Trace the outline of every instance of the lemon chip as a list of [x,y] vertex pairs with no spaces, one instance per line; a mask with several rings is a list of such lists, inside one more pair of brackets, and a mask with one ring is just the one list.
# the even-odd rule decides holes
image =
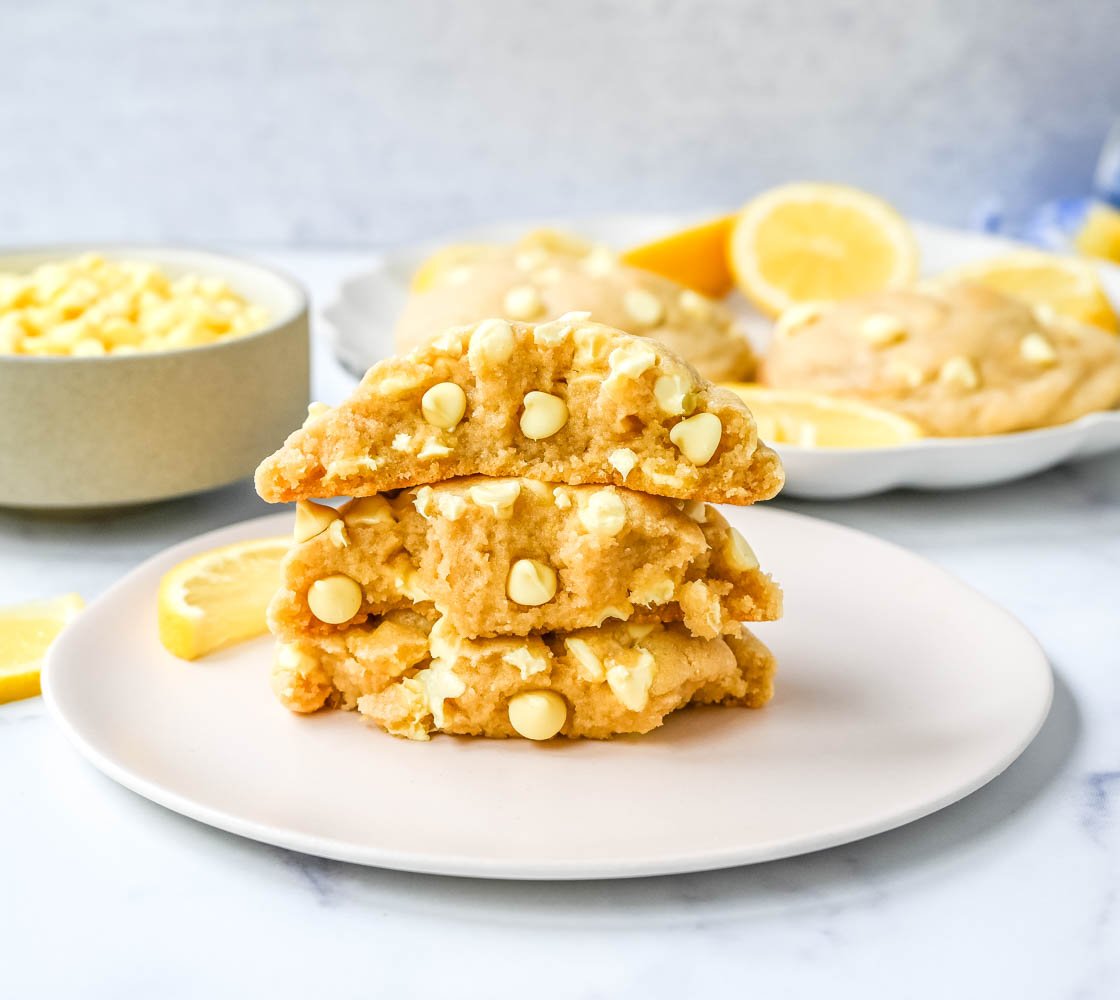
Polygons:
[[177,565],[162,577],[158,598],[158,621],[160,641],[169,652],[182,659],[193,660],[217,650],[267,632],[266,613],[267,607],[280,582],[281,562],[290,547],[289,538],[268,538],[243,541],[197,555]]
[[42,659],[50,645],[63,628],[85,605],[79,594],[68,594],[57,598],[31,602],[0,609],[0,703],[33,697],[40,693],[40,671]]
[[759,437],[772,444],[791,444],[806,447],[833,448],[874,448],[903,444],[925,436],[920,426],[907,418],[862,402],[804,391],[777,389],[746,383],[726,383],[722,386],[734,392],[749,406],[758,427]]
[[918,249],[908,224],[888,203],[857,189],[835,184],[799,183],[774,188],[750,201],[737,216],[729,238],[728,251],[731,270],[742,293],[771,317],[800,302],[837,300],[906,285],[917,275]]
[[1093,265],[1085,260],[1025,249],[954,269],[942,278],[967,281],[983,285],[1039,308],[1051,310],[1058,315],[1120,333],[1120,323]]
[[669,235],[626,251],[620,256],[623,263],[664,276],[684,286],[709,297],[719,298],[724,296],[735,286],[727,258],[727,242],[735,217],[729,216],[712,220]]

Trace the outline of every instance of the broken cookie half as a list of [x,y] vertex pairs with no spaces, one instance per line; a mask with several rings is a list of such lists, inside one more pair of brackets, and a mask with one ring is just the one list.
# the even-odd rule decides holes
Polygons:
[[663,345],[590,321],[586,313],[571,313],[551,322],[534,325],[493,319],[453,330],[408,355],[377,363],[343,405],[318,411],[256,470],[259,495],[272,502],[342,496],[363,496],[470,475],[522,476],[549,483],[617,485],[658,496],[744,505],[775,496],[784,480],[777,455],[758,440],[755,423],[747,407],[733,394],[714,386]]

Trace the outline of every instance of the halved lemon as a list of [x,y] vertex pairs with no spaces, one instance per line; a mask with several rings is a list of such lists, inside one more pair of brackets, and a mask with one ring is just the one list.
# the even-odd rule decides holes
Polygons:
[[725,296],[734,287],[734,280],[729,266],[727,246],[735,216],[726,216],[676,232],[626,251],[621,256],[621,260],[628,265],[659,274],[709,297],[717,298]]
[[1038,307],[1049,308],[1059,315],[1119,333],[1120,324],[1100,281],[1095,267],[1089,262],[1073,257],[1060,256],[1039,251],[1028,250],[1009,253],[955,269],[944,276],[952,279],[973,281]]
[[159,638],[167,650],[180,658],[193,660],[217,650],[262,634],[267,630],[266,617],[267,607],[280,582],[281,561],[291,545],[287,537],[243,541],[197,555],[177,565],[162,577],[158,597]]
[[829,448],[873,448],[902,444],[925,436],[920,426],[907,418],[863,402],[804,391],[777,389],[749,383],[725,383],[724,387],[736,393],[747,405],[755,418],[760,438],[770,443]]
[[68,594],[58,598],[36,601],[0,609],[0,703],[33,697],[40,693],[40,668],[47,649],[63,628],[85,605],[79,594]]
[[811,301],[832,301],[904,285],[916,278],[919,253],[908,223],[887,202],[854,188],[834,184],[798,183],[777,187],[756,197],[741,210],[733,225],[728,246],[730,268],[741,291],[764,312],[775,317],[791,305]]

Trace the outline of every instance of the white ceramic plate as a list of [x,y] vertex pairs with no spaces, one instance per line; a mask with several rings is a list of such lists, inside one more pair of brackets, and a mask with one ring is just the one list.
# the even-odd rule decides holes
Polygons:
[[340,711],[300,718],[284,710],[269,691],[270,642],[265,638],[190,665],[162,650],[156,635],[156,588],[162,573],[183,558],[213,546],[288,531],[289,516],[275,515],[222,529],[177,546],[143,564],[90,606],[56,642],[44,671],[44,694],[54,714],[83,755],[110,777],[164,806],[227,831],[311,854],[381,867],[464,876],[566,879],[621,877],[705,870],[779,858],[833,846],[899,826],[954,802],[1002,772],[1032,740],[1049,710],[1053,678],[1039,645],[1010,615],[939,569],[906,551],[852,530],[781,511],[727,509],[788,592],[786,618],[757,629],[779,657],[778,694],[767,709],[701,708],[681,712],[652,734],[613,741],[498,741],[438,736],[427,744],[397,740]]
[[[865,496],[900,487],[940,490],[979,487],[1028,476],[1068,460],[1084,458],[1120,448],[1120,412],[1095,414],[1059,428],[993,437],[926,440],[898,447],[870,450],[812,449],[783,444],[777,447],[786,466],[786,494],[808,498],[837,499]],[[418,264],[435,249],[450,242],[511,241],[538,224],[562,226],[614,247],[633,245],[691,222],[693,218],[676,216],[621,216],[576,220],[494,225],[460,233],[439,241],[385,253],[378,266],[344,281],[324,312],[333,329],[337,355],[352,372],[360,375],[374,362],[393,353],[392,330],[407,296],[409,281]],[[993,236],[912,222],[921,249],[923,273],[930,275],[1023,246]],[[737,294],[728,299],[757,343],[764,344],[770,324]],[[1101,263],[1099,270],[1109,295],[1120,304],[1120,268]]]

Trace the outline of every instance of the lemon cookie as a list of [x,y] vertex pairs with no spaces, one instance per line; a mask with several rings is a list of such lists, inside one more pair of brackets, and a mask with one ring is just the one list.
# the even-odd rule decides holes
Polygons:
[[318,409],[256,473],[257,490],[272,502],[338,496],[360,496],[467,475],[524,476],[547,482],[614,484],[661,496],[743,504],[772,497],[784,481],[776,454],[760,442],[749,409],[732,393],[714,386],[662,344],[589,321],[584,313],[536,325],[493,319],[453,330],[403,357],[383,360],[369,371],[351,398],[338,407]]
[[1120,340],[1104,331],[1047,314],[982,286],[959,283],[880,293],[823,307],[799,305],[781,317],[763,365],[762,380],[775,387],[807,390],[862,399],[904,414],[936,436],[966,436],[1004,433],[1058,424],[1120,404]]
[[781,591],[761,569],[747,541],[712,507],[647,495],[612,486],[555,486],[526,479],[472,477],[404,491],[391,500],[381,496],[356,499],[338,510],[304,501],[298,506],[295,541],[285,561],[282,582],[270,608],[270,628],[281,637],[330,632],[392,610],[412,608],[445,617],[450,627],[463,636],[524,635],[532,631],[564,631],[595,626],[607,620],[683,621],[692,634],[707,637],[738,633],[742,621],[774,620],[781,614]]
[[410,351],[450,327],[472,323],[486,317],[500,316],[510,320],[541,322],[575,310],[587,311],[599,322],[660,341],[694,365],[707,378],[724,381],[750,378],[757,362],[749,342],[725,306],[660,275],[626,265],[612,252],[566,235],[545,231],[530,234],[514,246],[475,245],[445,248],[421,268],[394,334],[398,351]]
[[659,726],[669,713],[693,701],[760,707],[771,698],[774,661],[768,649],[747,631],[726,639],[699,639],[677,625],[614,623],[595,629],[512,638],[462,639],[441,620],[432,625],[416,613],[402,612],[327,636],[309,637],[279,646],[271,683],[280,701],[294,712],[312,712],[326,705],[358,712],[393,735],[424,741],[435,731],[482,736],[547,739],[553,736],[604,738],[626,733],[645,733]]

